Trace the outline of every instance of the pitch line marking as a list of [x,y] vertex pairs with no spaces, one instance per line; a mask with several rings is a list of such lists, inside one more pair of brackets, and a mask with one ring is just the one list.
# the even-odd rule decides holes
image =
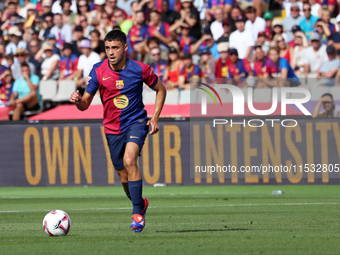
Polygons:
[[[340,205],[340,202],[315,202],[313,203],[287,203],[265,204],[240,204],[218,205],[203,205],[181,206],[170,206],[166,207],[160,206],[152,206],[148,208],[158,209],[177,208],[188,208],[219,207],[241,207],[262,206],[287,206],[308,205]],[[75,209],[67,209],[67,211],[80,211],[91,210],[95,211],[106,210],[131,210],[131,207],[119,207],[117,208],[97,208]],[[47,212],[51,210],[10,210],[8,211],[0,211],[0,213],[11,213],[30,212]]]

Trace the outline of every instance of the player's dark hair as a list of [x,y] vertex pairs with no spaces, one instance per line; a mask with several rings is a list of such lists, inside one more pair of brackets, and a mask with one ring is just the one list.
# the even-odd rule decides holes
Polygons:
[[332,98],[333,100],[333,95],[330,93],[325,93],[320,97],[328,96]]
[[126,34],[120,30],[114,30],[110,31],[106,36],[105,35],[104,42],[107,41],[111,42],[112,41],[120,41],[124,46],[126,43]]

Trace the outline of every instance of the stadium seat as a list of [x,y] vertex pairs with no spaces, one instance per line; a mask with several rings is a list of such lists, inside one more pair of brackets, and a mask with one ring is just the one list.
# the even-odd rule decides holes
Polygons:
[[172,91],[167,91],[167,95],[166,97],[165,104],[173,105],[177,105],[179,102],[179,91],[177,90],[170,90]]
[[316,87],[311,90],[311,100],[312,100],[316,101],[320,99],[320,98],[324,93],[328,93],[330,92],[330,88],[328,87]]
[[152,90],[150,90],[148,91],[143,93],[143,103],[146,105],[151,104],[155,104],[156,92]]
[[272,89],[270,88],[260,88],[253,90],[253,102],[272,102]]
[[340,87],[336,86],[338,87],[331,87],[329,92],[333,95],[333,99],[336,100],[340,100]]
[[94,96],[93,101],[92,99],[91,105],[98,105],[102,104],[101,97],[100,99],[100,94],[98,93],[97,92]]
[[64,102],[69,101],[71,94],[76,91],[76,85],[75,81],[71,81],[63,80],[65,81],[60,81],[58,88],[57,94],[52,100],[52,101],[57,102]]
[[42,97],[42,100],[45,101],[51,100],[56,96],[57,90],[57,81],[53,80],[49,80],[45,81],[41,81],[39,85],[39,92]]

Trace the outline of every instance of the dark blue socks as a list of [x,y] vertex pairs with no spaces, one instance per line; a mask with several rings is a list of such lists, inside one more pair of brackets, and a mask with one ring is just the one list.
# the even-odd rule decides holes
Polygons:
[[133,206],[133,210],[132,214],[141,214],[142,211],[144,207],[144,201],[142,197],[142,180],[138,180],[140,181],[128,181],[130,195]]

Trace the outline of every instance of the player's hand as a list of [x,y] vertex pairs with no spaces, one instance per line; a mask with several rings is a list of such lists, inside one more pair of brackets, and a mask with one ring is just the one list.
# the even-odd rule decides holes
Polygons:
[[81,101],[81,96],[79,92],[79,90],[76,90],[78,91],[72,93],[70,98],[70,102],[77,104],[78,103]]
[[151,131],[148,133],[151,135],[156,134],[159,130],[158,122],[152,119],[150,119],[147,123],[148,126],[151,126]]

